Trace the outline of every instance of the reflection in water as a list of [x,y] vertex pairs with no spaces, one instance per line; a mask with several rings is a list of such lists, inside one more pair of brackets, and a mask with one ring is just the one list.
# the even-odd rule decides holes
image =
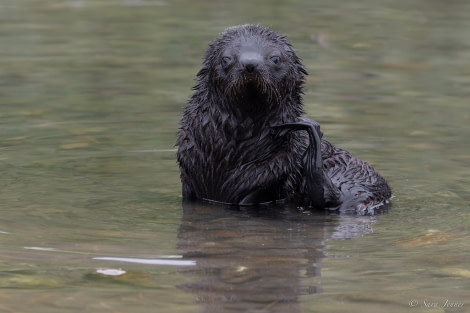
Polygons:
[[180,288],[195,295],[196,302],[202,306],[204,312],[252,312],[269,309],[269,312],[300,312],[299,296],[322,292],[317,279],[313,279],[320,276],[320,261],[324,256],[324,241],[329,238],[350,238],[372,232],[371,224],[375,221],[372,217],[341,216],[327,212],[312,212],[290,207],[272,207],[254,211],[249,209],[235,210],[204,204],[184,204],[184,213],[178,236],[178,245],[185,258],[195,260],[198,264],[194,267],[181,268],[181,272],[190,277],[192,282],[180,285]]

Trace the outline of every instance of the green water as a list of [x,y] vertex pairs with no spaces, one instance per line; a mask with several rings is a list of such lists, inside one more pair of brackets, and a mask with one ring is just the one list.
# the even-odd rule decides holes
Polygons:
[[[470,3],[466,1],[285,1],[176,1],[132,0],[116,1],[0,0],[0,312],[419,312],[470,312],[470,183],[470,111],[468,101],[470,93]],[[238,212],[210,206],[182,207],[174,145],[180,114],[190,94],[206,45],[228,26],[245,23],[261,23],[287,35],[309,71],[304,100],[308,115],[321,123],[325,138],[373,164],[388,180],[394,191],[393,208],[389,213],[373,218],[330,215],[276,207],[271,212]],[[127,262],[101,258],[131,258],[134,263]],[[154,264],[135,263],[143,260]]]

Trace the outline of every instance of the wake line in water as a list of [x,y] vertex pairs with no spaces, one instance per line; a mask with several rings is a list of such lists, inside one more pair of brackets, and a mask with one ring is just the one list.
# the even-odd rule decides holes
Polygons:
[[113,261],[131,263],[139,264],[156,265],[179,266],[194,266],[196,265],[196,261],[190,260],[184,260],[162,259],[153,259],[131,258],[109,257],[95,257],[92,259],[96,260]]
[[[91,259],[96,260],[112,261],[121,262],[139,264],[155,265],[172,266],[195,266],[197,261],[191,260],[174,260],[176,259],[180,259],[183,257],[180,255],[159,255],[158,258],[153,259],[145,258],[133,258],[111,257],[94,257]],[[89,253],[74,252],[72,251],[58,250],[54,248],[42,247],[22,247],[27,250],[31,250],[51,252],[62,252],[83,254],[87,254]]]

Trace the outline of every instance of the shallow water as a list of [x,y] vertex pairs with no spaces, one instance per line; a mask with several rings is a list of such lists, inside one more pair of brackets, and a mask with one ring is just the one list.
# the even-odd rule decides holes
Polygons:
[[[470,158],[469,154],[470,26],[468,1],[369,1],[353,2],[331,1],[229,1],[48,1],[0,1],[0,227],[0,312],[411,312],[470,312],[470,230]],[[378,217],[357,217],[306,211],[294,208],[274,207],[261,212],[229,210],[211,205],[182,206],[174,143],[179,119],[208,42],[229,25],[259,22],[287,35],[310,72],[304,96],[307,114],[321,123],[326,139],[372,163],[388,180],[394,191],[393,209]]]

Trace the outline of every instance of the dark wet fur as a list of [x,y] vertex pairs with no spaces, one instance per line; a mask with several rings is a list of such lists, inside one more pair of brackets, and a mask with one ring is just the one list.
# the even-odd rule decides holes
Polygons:
[[371,214],[388,202],[391,196],[390,188],[382,177],[367,163],[321,139],[322,135],[318,123],[305,117],[302,106],[302,88],[306,71],[292,47],[284,37],[263,27],[252,25],[245,25],[230,28],[209,46],[202,68],[197,75],[195,90],[184,112],[177,141],[179,163],[183,188],[184,201],[204,200],[237,205],[254,205],[271,202],[286,201],[301,206],[336,209],[363,214]]

